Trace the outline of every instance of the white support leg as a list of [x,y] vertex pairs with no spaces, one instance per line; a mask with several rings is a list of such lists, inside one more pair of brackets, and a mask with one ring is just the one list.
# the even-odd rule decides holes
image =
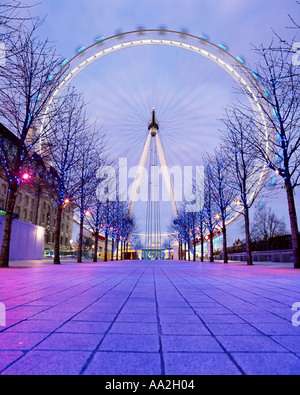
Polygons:
[[146,141],[144,149],[141,157],[136,176],[134,183],[130,201],[130,214],[132,214],[139,195],[140,194],[140,190],[143,179],[144,174],[148,159],[151,146],[151,139],[152,137],[150,132]]
[[170,199],[175,216],[176,218],[178,215],[178,208],[175,196],[173,183],[171,177],[170,170],[168,166],[166,158],[162,144],[158,134],[158,132],[155,137],[160,162],[165,183]]

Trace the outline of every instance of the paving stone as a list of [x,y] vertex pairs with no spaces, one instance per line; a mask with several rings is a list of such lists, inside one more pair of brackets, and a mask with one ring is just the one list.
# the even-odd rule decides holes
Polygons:
[[164,335],[162,338],[163,351],[166,352],[191,352],[189,353],[196,352],[223,352],[222,348],[213,336],[189,336],[185,335],[180,336]]
[[55,331],[58,333],[63,333],[84,334],[105,334],[108,330],[110,326],[110,322],[88,322],[74,321],[70,321],[62,326],[58,329]]
[[201,322],[195,324],[189,323],[174,324],[166,323],[162,323],[162,334],[169,335],[181,335],[183,334],[188,336],[191,335],[208,335],[210,334],[208,330]]
[[150,376],[157,375],[161,375],[162,372],[160,355],[157,353],[124,353],[116,352],[112,353],[102,352],[97,352],[87,369],[85,373],[87,375],[106,375],[110,376],[127,375],[146,375]]
[[292,354],[270,353],[267,354],[263,353],[233,353],[232,356],[238,363],[246,374],[251,375],[300,375],[300,358]]
[[24,355],[23,352],[19,351],[0,351],[0,371],[4,370],[7,367],[11,364],[16,361]]
[[206,353],[198,354],[188,354],[177,353],[173,354],[165,354],[165,370],[167,375],[178,375],[182,376],[187,375],[240,375],[242,374],[239,370],[226,354],[204,354]]
[[61,326],[62,322],[61,321],[43,320],[27,320],[11,327],[7,329],[7,332],[12,332],[16,333],[20,332],[29,333],[51,333]]
[[102,344],[98,350],[104,351],[125,352],[125,351],[132,352],[159,352],[159,340],[158,336],[152,335],[139,335],[141,334],[136,335],[112,334],[108,334],[105,338]]
[[157,334],[158,332],[158,327],[156,323],[155,324],[151,323],[114,323],[112,327],[109,332],[111,334],[131,334],[144,335],[148,335]]
[[0,335],[0,350],[30,350],[49,335],[46,333],[24,333],[2,332]]
[[7,369],[1,374],[6,375],[55,375],[79,375],[84,365],[90,356],[90,352],[51,351],[31,351],[25,356],[23,358]]
[[208,327],[214,335],[260,335],[259,331],[248,324],[245,323],[241,324],[236,324],[230,323],[232,324],[225,323],[227,324],[217,323],[208,323],[207,325]]
[[284,348],[279,345],[271,339],[263,335],[259,336],[244,336],[235,335],[231,336],[217,336],[218,339],[228,352],[237,352],[235,351],[244,352],[285,352]]
[[44,341],[36,348],[39,350],[46,350],[69,351],[91,351],[95,350],[97,346],[103,338],[103,334],[88,334],[82,333],[76,334],[66,333],[68,334],[62,333],[54,333]]
[[[284,347],[291,351],[291,352],[300,353],[300,333],[299,334],[299,336],[274,336],[272,337],[273,339]],[[298,327],[298,333],[299,331],[300,332],[299,329],[300,327]]]

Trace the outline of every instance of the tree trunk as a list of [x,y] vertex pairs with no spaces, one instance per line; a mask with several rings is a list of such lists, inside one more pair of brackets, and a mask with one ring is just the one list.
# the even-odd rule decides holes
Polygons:
[[247,265],[252,267],[253,263],[252,255],[251,246],[250,225],[249,213],[249,209],[247,207],[245,210],[245,225],[246,239],[246,243],[247,261]]
[[99,231],[96,231],[95,234],[94,253],[94,255],[93,262],[96,263],[98,262],[98,252],[99,236]]
[[297,214],[295,204],[294,193],[293,189],[289,186],[286,186],[286,188],[288,203],[289,214],[291,227],[292,240],[292,244],[294,260],[294,268],[296,269],[300,269],[300,241],[298,225],[297,218]]
[[193,261],[196,262],[196,239],[195,236],[193,241],[194,241],[193,249],[194,247],[194,252]]
[[77,262],[80,263],[82,263],[82,255],[83,241],[83,237],[84,221],[84,217],[81,213],[80,228],[79,236],[78,251],[78,258]]
[[123,260],[123,243],[121,240],[120,244],[121,242],[121,260]]
[[11,188],[11,192],[10,192],[8,200],[5,220],[3,240],[2,245],[0,259],[0,268],[8,268],[9,266],[10,245],[11,239],[13,216],[15,205],[18,191],[18,187],[17,185],[13,188]]
[[214,263],[214,235],[212,231],[210,233],[210,262],[213,263]]
[[126,241],[124,241],[124,245],[123,249],[124,251],[124,260],[127,260],[126,251],[127,253],[126,248]]
[[57,211],[57,213],[56,226],[54,240],[54,263],[55,265],[59,265],[61,263],[60,260],[60,236],[61,228],[62,214],[63,208],[60,204]]
[[225,221],[223,221],[222,229],[223,237],[223,247],[224,263],[227,264],[228,264],[228,259],[227,242],[227,230]]
[[191,251],[190,242],[189,240],[188,247],[188,261],[191,261]]
[[201,238],[201,262],[204,262],[204,236],[202,233]]
[[111,257],[111,261],[114,261],[114,253],[115,241],[113,237],[112,239],[112,250]]
[[104,262],[107,262],[108,260],[108,234],[106,231],[105,236],[105,247],[104,258]]
[[116,256],[116,260],[119,261],[119,241],[117,238],[117,243]]

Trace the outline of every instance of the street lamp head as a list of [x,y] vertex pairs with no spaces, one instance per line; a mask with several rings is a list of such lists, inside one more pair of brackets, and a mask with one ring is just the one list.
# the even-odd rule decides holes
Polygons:
[[27,181],[30,177],[30,176],[27,172],[22,175],[22,180]]

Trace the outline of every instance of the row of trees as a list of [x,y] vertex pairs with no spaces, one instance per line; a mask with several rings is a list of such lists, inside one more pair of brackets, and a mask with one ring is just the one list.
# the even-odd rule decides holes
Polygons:
[[[116,239],[117,249],[122,240],[122,250],[133,229],[134,221],[125,205],[117,202],[109,202],[109,197],[100,199],[96,192],[101,182],[105,182],[105,178],[99,178],[99,169],[107,164],[108,160],[105,151],[105,138],[101,129],[94,123],[90,122],[86,112],[86,106],[81,95],[71,88],[66,91],[53,108],[48,108],[49,100],[65,76],[65,72],[61,65],[61,61],[55,50],[47,40],[42,41],[37,37],[40,21],[22,17],[24,8],[18,1],[12,1],[4,4],[0,2],[0,37],[5,41],[6,53],[5,63],[0,68],[0,120],[16,137],[12,143],[2,136],[0,140],[0,173],[8,184],[8,197],[3,241],[0,257],[0,267],[8,267],[12,226],[16,201],[19,192],[25,182],[37,186],[41,190],[46,189],[53,197],[57,215],[54,242],[54,264],[60,264],[60,239],[63,210],[77,211],[80,221],[78,262],[82,262],[83,226],[91,226],[95,234],[95,259],[97,261],[98,237],[103,230],[106,237],[106,260],[108,238]],[[38,166],[39,158],[49,166]]]
[[[94,199],[86,216],[87,226],[92,230],[95,239],[94,250],[94,256],[93,261],[97,263],[97,256],[99,236],[102,233],[105,237],[104,262],[108,261],[108,243],[111,239],[111,260],[113,261],[115,255],[117,260],[126,258],[126,253],[128,252],[129,242],[136,248],[139,240],[136,234],[136,224],[134,216],[131,215],[128,204],[119,200],[111,201],[108,198],[104,203],[95,193],[94,195]],[[80,240],[78,244],[82,243]]]
[[[257,116],[250,105],[239,100],[234,107],[227,110],[223,123],[222,140],[220,146],[213,155],[206,155],[204,159],[205,173],[204,203],[202,208],[195,213],[189,213],[188,206],[184,204],[174,225],[180,243],[195,244],[196,236],[201,239],[203,260],[203,244],[206,234],[212,242],[215,230],[221,230],[223,235],[223,244],[224,262],[228,263],[226,235],[226,225],[237,212],[244,217],[247,258],[248,265],[252,265],[250,211],[259,196],[266,191],[266,187],[271,184],[285,189],[287,200],[292,238],[292,242],[295,268],[300,268],[300,246],[295,197],[296,188],[300,185],[300,136],[299,131],[300,117],[299,69],[293,60],[295,55],[291,45],[277,37],[268,48],[262,47],[254,49],[258,59],[255,71],[249,70],[259,84],[253,83],[252,90],[259,99],[264,116],[264,120]],[[210,242],[210,260],[213,261],[213,243]],[[269,131],[268,135],[266,131],[266,125]]]

